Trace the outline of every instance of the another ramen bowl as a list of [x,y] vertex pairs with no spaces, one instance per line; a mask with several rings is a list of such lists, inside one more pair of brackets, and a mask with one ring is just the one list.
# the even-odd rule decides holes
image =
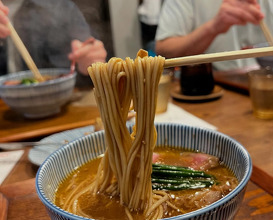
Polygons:
[[43,76],[44,75],[51,77],[58,77],[41,83],[28,84],[10,85],[3,84],[7,81],[20,80],[27,78],[33,78],[32,72],[28,71],[24,71],[7,75],[0,78],[0,96],[7,105],[12,109],[22,114],[27,118],[42,118],[54,115],[60,112],[63,105],[67,103],[71,96],[75,85],[76,77],[76,73],[68,74],[70,69],[41,69],[40,72]]
[[[176,148],[180,148],[207,153],[219,157],[228,168],[230,168],[237,178],[239,182],[238,186],[226,196],[206,207],[189,213],[165,219],[175,220],[180,219],[233,219],[241,205],[247,184],[250,178],[252,170],[252,164],[250,156],[244,147],[235,140],[223,134],[213,130],[204,129],[177,124],[169,124],[161,123],[156,125],[158,135],[157,146],[166,146]],[[97,157],[103,153],[105,149],[104,132],[100,131],[77,139],[69,143],[51,154],[39,168],[36,178],[36,188],[39,197],[46,207],[51,219],[65,219],[82,220],[86,218],[75,215],[63,210],[54,204],[55,192],[61,182],[65,178],[76,168]]]

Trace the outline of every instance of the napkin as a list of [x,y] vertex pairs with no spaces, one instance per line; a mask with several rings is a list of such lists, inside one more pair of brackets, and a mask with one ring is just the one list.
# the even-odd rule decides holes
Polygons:
[[23,155],[24,151],[25,150],[17,150],[19,151],[15,151],[1,152],[0,155],[0,186],[2,183],[11,171],[15,165],[21,157]]
[[201,119],[195,116],[181,108],[171,103],[168,103],[167,111],[163,113],[155,115],[155,122],[165,122],[178,123],[187,125],[192,126],[217,130],[217,127],[216,127]]

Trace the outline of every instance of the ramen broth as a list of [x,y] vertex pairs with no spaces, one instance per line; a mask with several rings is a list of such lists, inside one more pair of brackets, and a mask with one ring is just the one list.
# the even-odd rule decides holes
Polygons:
[[[24,79],[16,80],[8,80],[3,83],[3,85],[9,86],[20,85],[28,85],[40,83],[39,81],[34,78],[22,78]],[[60,74],[62,75],[55,76],[47,75],[43,75],[44,80],[47,81],[52,80],[65,76],[65,74]]]
[[[176,191],[168,191],[170,202],[180,210],[164,205],[164,218],[179,215],[199,209],[208,205],[222,198],[235,188],[239,184],[236,178],[228,168],[219,162],[218,158],[210,155],[192,152],[169,148],[156,148],[155,153],[156,157],[153,158],[153,162],[164,164],[180,166],[186,165],[196,167],[201,160],[200,168],[206,171],[206,173],[210,174],[216,177],[217,183],[210,187],[199,189],[191,189]],[[88,214],[90,218],[101,219],[107,219],[111,220],[118,219],[127,219],[124,207],[121,205],[118,197],[111,197],[100,193],[93,195],[87,192],[79,198],[78,203],[82,211]],[[78,168],[65,179],[60,185],[56,193],[55,202],[56,205],[62,208],[64,203],[67,199],[67,192],[71,192],[74,188],[80,184],[87,184],[91,183],[96,174],[101,158],[99,158],[89,162]],[[144,219],[144,216],[139,213],[132,213],[133,219]],[[208,166],[204,166],[204,161],[208,163]],[[88,179],[91,181],[84,181]]]

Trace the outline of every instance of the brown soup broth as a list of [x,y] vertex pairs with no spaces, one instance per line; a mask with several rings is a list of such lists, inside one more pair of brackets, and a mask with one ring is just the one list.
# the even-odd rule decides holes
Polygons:
[[[238,185],[237,179],[227,167],[220,163],[218,166],[208,170],[206,172],[215,176],[217,180],[217,184],[212,186],[212,187],[200,189],[175,191],[169,191],[170,199],[169,201],[182,211],[179,211],[164,205],[164,209],[165,217],[177,216],[184,213],[193,211],[206,206],[218,200],[226,195]],[[107,219],[111,220],[118,219],[127,219],[124,208],[120,203],[118,197],[110,198],[109,196],[101,194],[93,195],[91,193],[87,193],[80,197],[78,202],[82,210],[93,218],[98,219]],[[91,183],[96,174],[101,158],[99,158],[89,162],[78,168],[72,173],[62,182],[57,190],[55,198],[55,204],[62,208],[63,203],[67,200],[66,194],[84,181],[88,184]],[[185,150],[169,148],[156,148],[154,152],[160,155],[160,164],[179,165],[178,161],[180,160],[181,156]],[[138,213],[133,214],[134,219],[144,219],[144,216]],[[86,181],[88,179],[91,181]]]

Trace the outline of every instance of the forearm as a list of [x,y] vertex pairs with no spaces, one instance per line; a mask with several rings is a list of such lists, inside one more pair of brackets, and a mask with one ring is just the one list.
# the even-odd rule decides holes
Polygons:
[[163,40],[159,41],[156,42],[156,53],[163,56],[167,58],[186,56],[198,54],[202,54],[210,45],[218,34],[213,27],[213,21],[208,21],[208,22],[199,27],[189,34],[184,36],[176,36],[167,38]]

